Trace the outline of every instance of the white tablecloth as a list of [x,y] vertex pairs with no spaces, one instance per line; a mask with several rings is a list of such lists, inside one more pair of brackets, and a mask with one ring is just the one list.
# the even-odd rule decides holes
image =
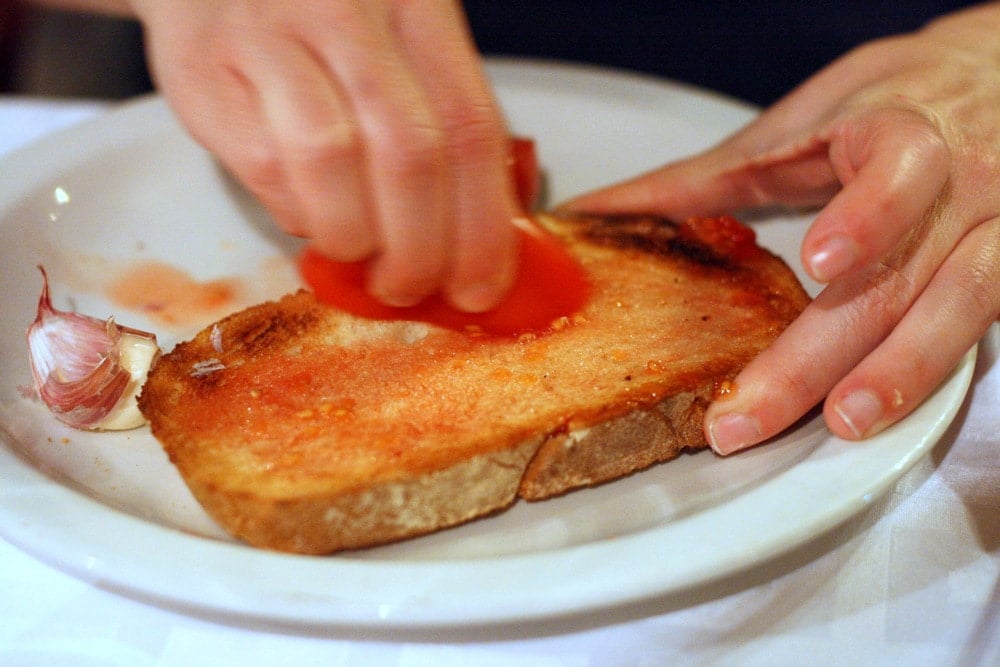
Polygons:
[[[306,665],[489,666],[657,667],[663,665],[961,665],[1000,665],[1000,362],[1000,325],[994,325],[982,343],[971,392],[954,425],[927,458],[918,463],[888,495],[845,525],[774,562],[696,593],[687,607],[665,610],[653,604],[557,624],[541,624],[532,631],[503,629],[496,632],[376,635],[341,631],[301,633],[273,628],[232,625],[162,609],[110,593],[49,567],[0,539],[0,666],[179,665]],[[102,111],[102,104],[0,97],[0,153]]]

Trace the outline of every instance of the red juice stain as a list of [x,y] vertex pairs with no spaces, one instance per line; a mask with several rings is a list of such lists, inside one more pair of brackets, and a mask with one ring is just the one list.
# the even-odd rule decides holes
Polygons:
[[162,262],[148,261],[134,264],[117,274],[113,280],[105,286],[104,293],[114,303],[122,308],[143,313],[151,319],[165,325],[174,326],[198,325],[216,318],[221,314],[233,308],[240,292],[240,282],[230,277],[200,282],[183,270]]

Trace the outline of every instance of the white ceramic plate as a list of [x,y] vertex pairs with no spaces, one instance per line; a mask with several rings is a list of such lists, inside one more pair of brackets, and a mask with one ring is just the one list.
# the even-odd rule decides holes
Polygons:
[[[907,420],[861,446],[833,439],[817,417],[807,419],[769,446],[721,461],[708,453],[689,456],[618,482],[539,504],[519,504],[505,514],[425,538],[364,552],[322,558],[266,553],[229,540],[201,511],[146,429],[109,435],[70,431],[18,390],[30,382],[23,331],[32,320],[41,281],[35,265],[46,265],[57,305],[156,331],[167,348],[227,310],[283,293],[297,284],[288,260],[297,245],[275,232],[257,206],[221,175],[209,158],[181,132],[160,100],[150,98],[43,141],[7,158],[0,187],[0,262],[4,277],[0,303],[0,535],[34,555],[88,581],[136,597],[202,613],[308,625],[435,627],[520,621],[592,611],[686,590],[757,565],[812,538],[861,510],[925,454],[950,422],[964,397],[975,357],[971,352],[942,387]],[[514,131],[536,137],[555,201],[708,146],[752,117],[753,110],[689,88],[614,73],[538,63],[493,62],[490,69]],[[167,325],[159,315],[127,310],[108,291],[109,282],[158,262],[187,272],[193,289],[216,280],[229,287],[230,297],[218,310],[197,309]],[[761,240],[795,264],[804,219],[772,216],[756,222]]]

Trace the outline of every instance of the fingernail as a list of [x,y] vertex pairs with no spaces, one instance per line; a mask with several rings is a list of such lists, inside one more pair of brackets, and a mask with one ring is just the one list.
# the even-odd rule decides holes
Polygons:
[[834,407],[835,411],[856,437],[861,438],[868,432],[883,415],[884,409],[880,397],[870,390],[862,389],[848,394],[841,399]]
[[716,418],[709,425],[709,444],[716,453],[724,456],[746,448],[759,442],[761,438],[761,427],[759,421],[752,416],[740,413],[729,413]]
[[500,288],[498,284],[493,282],[479,282],[457,289],[451,293],[450,298],[453,306],[465,312],[474,313],[484,312],[496,306],[500,293]]
[[815,279],[821,282],[829,282],[849,269],[855,263],[858,253],[856,244],[851,238],[839,235],[827,238],[809,260],[810,273]]
[[514,281],[517,265],[515,259],[509,258],[498,266],[493,267],[493,271],[467,284],[454,284],[448,291],[448,299],[455,308],[468,313],[481,313],[497,307]]
[[424,298],[422,295],[404,294],[391,293],[378,290],[372,290],[372,296],[378,301],[388,306],[399,308],[405,308],[415,306]]

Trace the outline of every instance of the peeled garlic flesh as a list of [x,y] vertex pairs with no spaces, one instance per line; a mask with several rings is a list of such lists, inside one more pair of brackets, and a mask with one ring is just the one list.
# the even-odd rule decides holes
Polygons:
[[160,352],[154,334],[117,325],[112,319],[103,320],[76,313],[56,310],[51,304],[47,276],[43,268],[39,267],[43,276],[43,287],[35,320],[27,332],[30,362],[36,391],[42,400],[58,419],[76,428],[99,430],[118,430],[135,428],[146,423],[136,404],[136,397],[144,384],[147,372]]
[[127,430],[144,425],[147,421],[139,410],[136,399],[144,384],[149,370],[159,353],[159,348],[155,339],[144,335],[123,332],[119,341],[119,365],[129,372],[130,378],[121,397],[114,407],[100,423],[92,428],[104,430]]

